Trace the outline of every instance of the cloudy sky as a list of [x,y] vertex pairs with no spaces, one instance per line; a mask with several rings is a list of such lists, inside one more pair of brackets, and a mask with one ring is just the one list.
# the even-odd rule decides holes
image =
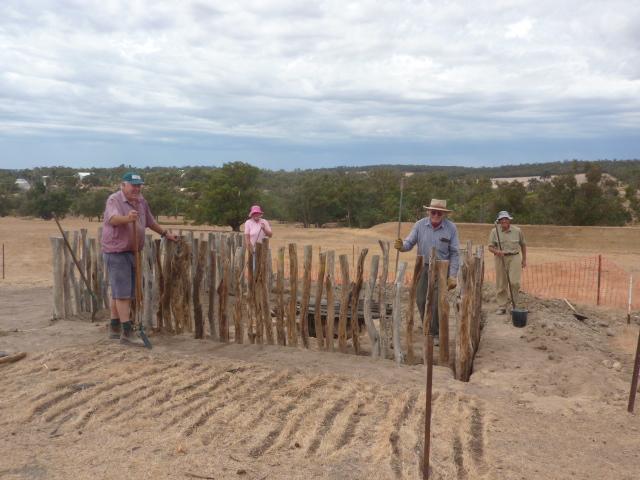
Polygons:
[[226,161],[243,161],[270,169],[396,163],[480,166],[571,159],[640,158],[640,2],[631,0],[498,0],[488,1],[330,0],[173,1],[61,0],[49,1],[3,0],[0,4],[0,168],[21,168],[42,165],[96,166],[135,165],[220,165]]

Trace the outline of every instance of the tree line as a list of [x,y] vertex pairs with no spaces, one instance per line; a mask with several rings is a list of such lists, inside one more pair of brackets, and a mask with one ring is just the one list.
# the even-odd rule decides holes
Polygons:
[[[263,170],[242,162],[227,163],[220,167],[154,167],[137,169],[145,179],[144,195],[156,215],[177,216],[199,224],[226,225],[237,231],[245,219],[250,206],[259,203],[270,219],[302,223],[305,227],[331,224],[361,228],[398,219],[401,178],[403,183],[403,206],[401,214],[402,221],[414,221],[424,215],[423,206],[433,198],[446,199],[458,222],[491,223],[499,210],[509,210],[520,224],[595,225],[620,226],[634,221],[640,214],[640,160],[616,161],[603,160],[590,162],[573,161],[486,168],[412,166],[379,166],[286,171]],[[100,220],[107,196],[117,190],[122,175],[134,167],[122,165],[115,168],[94,168],[85,170],[89,175],[78,176],[78,170],[66,167],[46,167],[23,170],[0,170],[0,216],[17,215],[50,218],[53,212],[62,217],[71,214]],[[525,184],[515,181],[499,181],[492,186],[491,177],[540,176]],[[31,185],[27,191],[15,183],[19,177]],[[578,173],[586,173],[586,181],[579,184],[574,176]],[[623,180],[624,184],[608,177],[604,173]]]

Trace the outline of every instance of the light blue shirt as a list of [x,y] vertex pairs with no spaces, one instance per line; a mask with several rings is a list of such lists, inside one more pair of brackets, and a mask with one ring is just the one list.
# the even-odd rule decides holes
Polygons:
[[408,251],[412,249],[414,245],[418,244],[418,254],[423,256],[424,263],[428,264],[430,253],[432,247],[436,247],[436,253],[437,259],[444,260],[449,260],[449,277],[456,277],[459,269],[459,242],[457,228],[454,223],[449,220],[444,218],[438,227],[434,228],[427,216],[414,224],[410,233],[403,242],[403,251]]

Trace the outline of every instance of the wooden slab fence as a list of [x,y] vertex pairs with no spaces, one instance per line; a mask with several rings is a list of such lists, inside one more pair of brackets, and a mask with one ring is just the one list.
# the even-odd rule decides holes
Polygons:
[[[314,259],[312,246],[304,246],[302,273],[298,267],[298,247],[294,242],[279,248],[273,264],[268,242],[246,250],[242,235],[217,232],[195,238],[191,232],[175,242],[145,237],[142,265],[143,300],[141,317],[150,331],[172,334],[188,333],[199,339],[209,339],[222,342],[270,344],[333,351],[337,346],[340,352],[394,359],[396,363],[416,363],[422,357],[415,349],[423,349],[423,337],[432,319],[432,306],[437,303],[440,338],[438,365],[453,367],[456,378],[467,381],[471,373],[473,358],[480,344],[484,259],[482,247],[467,246],[460,257],[459,288],[451,293],[447,289],[449,261],[435,260],[435,251],[426,267],[422,257],[417,257],[413,269],[409,270],[406,262],[401,262],[393,282],[387,283],[389,268],[389,242],[380,241],[380,254],[372,255],[369,268],[364,269],[368,249],[362,249],[351,266],[347,255],[339,255],[339,285],[336,279],[335,251],[320,251]],[[52,237],[53,271],[53,317],[68,318],[91,309],[91,299],[79,278],[61,237]],[[84,231],[66,233],[102,307],[109,307],[108,274],[99,243]],[[424,268],[428,268],[427,302],[424,318],[415,321],[418,280]],[[449,324],[451,306],[456,320],[452,336]]]

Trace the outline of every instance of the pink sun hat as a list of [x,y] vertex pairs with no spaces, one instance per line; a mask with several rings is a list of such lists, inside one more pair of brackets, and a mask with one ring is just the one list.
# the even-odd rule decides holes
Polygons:
[[264,213],[259,205],[253,205],[250,210],[249,214],[249,218],[253,216],[255,214],[262,214]]

